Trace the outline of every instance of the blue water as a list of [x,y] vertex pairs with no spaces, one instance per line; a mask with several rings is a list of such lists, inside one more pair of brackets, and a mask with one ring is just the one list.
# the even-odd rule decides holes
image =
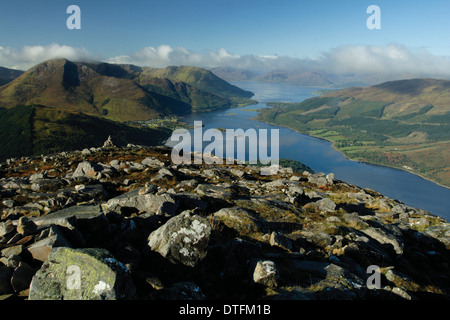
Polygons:
[[300,161],[312,168],[315,172],[334,173],[335,178],[364,188],[369,188],[377,191],[384,195],[414,207],[421,208],[450,221],[450,190],[408,172],[396,169],[357,162],[349,160],[341,153],[333,149],[330,142],[299,133],[287,128],[267,124],[251,119],[257,116],[257,111],[245,111],[245,109],[254,109],[267,107],[265,103],[274,101],[291,102],[300,102],[315,95],[312,94],[319,88],[309,87],[300,87],[282,84],[276,84],[256,82],[235,82],[234,84],[245,90],[255,93],[254,99],[260,101],[259,104],[240,109],[230,109],[223,111],[209,113],[193,114],[186,117],[182,120],[192,125],[194,121],[202,121],[205,126],[204,131],[210,128],[245,129],[280,129],[280,158],[287,158]]

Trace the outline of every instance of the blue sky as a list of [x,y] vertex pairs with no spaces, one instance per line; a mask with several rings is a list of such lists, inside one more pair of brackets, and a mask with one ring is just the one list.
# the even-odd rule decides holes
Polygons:
[[[110,1],[98,0],[19,0],[0,2],[0,46],[5,50],[0,56],[0,63],[5,64],[9,54],[12,60],[27,60],[22,48],[43,46],[46,51],[51,44],[73,48],[91,57],[103,60],[120,57],[137,55],[144,48],[157,48],[163,44],[173,48],[182,48],[200,55],[223,48],[227,54],[242,56],[284,56],[299,59],[316,59],[339,47],[360,46],[376,46],[382,48],[394,44],[414,51],[423,50],[434,56],[450,56],[450,45],[447,34],[450,30],[450,2],[442,0],[414,1],[356,0],[320,0],[316,1],[288,0],[216,0],[162,1],[144,0]],[[81,8],[82,30],[67,30],[66,25],[67,15],[66,8],[73,3]],[[366,12],[367,6],[377,4],[381,9],[381,30],[368,30],[365,22],[369,16]]]

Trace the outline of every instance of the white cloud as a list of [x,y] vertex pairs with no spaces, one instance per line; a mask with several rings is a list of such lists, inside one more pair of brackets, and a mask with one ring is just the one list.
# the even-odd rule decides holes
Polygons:
[[390,44],[384,47],[378,46],[359,45],[351,46],[342,46],[334,49],[324,55],[322,62],[324,67],[333,72],[340,73],[360,73],[383,74],[398,74],[433,75],[450,76],[450,57],[446,57],[433,55],[424,49],[411,49],[399,44]]
[[55,58],[65,58],[71,60],[85,60],[90,58],[89,52],[83,48],[76,48],[64,45],[54,44],[44,46],[40,45],[34,46],[25,46],[20,50],[9,47],[0,47],[0,65],[6,67],[17,69],[26,70],[31,67],[44,61]]
[[[411,49],[399,44],[390,44],[385,46],[361,45],[345,45],[332,49],[313,59],[303,59],[274,55],[240,55],[231,53],[223,48],[200,53],[181,47],[172,47],[168,45],[163,45],[156,47],[145,47],[135,52],[129,54],[107,58],[106,62],[115,63],[134,64],[139,66],[162,67],[173,65],[190,65],[208,68],[219,67],[229,67],[254,71],[265,72],[280,70],[294,71],[292,70],[317,71],[340,74],[364,74],[398,76],[408,75],[450,77],[450,57],[438,56],[432,54],[425,49]],[[65,58],[76,61],[93,60],[93,55],[83,48],[78,48],[54,43],[46,46],[26,46],[19,50],[8,47],[0,47],[0,66],[25,70],[43,61],[54,58]]]

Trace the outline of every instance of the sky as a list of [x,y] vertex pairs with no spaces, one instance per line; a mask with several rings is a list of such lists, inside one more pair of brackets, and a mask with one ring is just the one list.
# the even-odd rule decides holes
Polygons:
[[[20,0],[12,1],[0,0],[0,66],[20,69],[26,69],[49,58],[62,57],[74,60],[95,60],[119,63],[131,63],[143,66],[163,67],[169,65],[189,64],[207,67],[225,66],[266,71],[276,69],[304,68],[313,66],[335,72],[409,72],[450,74],[450,1],[444,0],[413,1],[399,0],[318,0],[314,1],[292,0],[175,0],[108,0]],[[71,15],[66,12],[69,5],[77,5],[81,11],[81,30],[68,30],[66,22]],[[371,14],[366,11],[371,4],[380,7],[380,29],[369,29],[366,23]]]

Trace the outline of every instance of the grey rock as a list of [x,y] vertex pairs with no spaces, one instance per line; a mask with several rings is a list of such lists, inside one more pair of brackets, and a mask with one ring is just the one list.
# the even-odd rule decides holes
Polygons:
[[236,169],[230,169],[230,173],[238,178],[242,178],[247,174],[244,171]]
[[323,199],[316,201],[314,204],[320,211],[325,212],[331,212],[335,211],[336,207],[336,205],[331,199],[327,198],[323,198]]
[[11,220],[8,220],[4,222],[0,222],[0,237],[3,237],[7,235],[16,229],[16,228]]
[[82,177],[93,178],[100,172],[104,169],[99,165],[88,161],[84,161],[80,163],[79,163],[75,171],[72,175],[72,178]]
[[113,143],[111,136],[109,136],[107,140],[104,143],[102,147],[103,148],[113,148],[117,146]]
[[153,167],[160,167],[164,166],[164,162],[161,161],[153,157],[149,157],[141,161],[141,164],[146,166]]
[[10,199],[2,201],[2,204],[7,207],[10,208],[14,207],[15,203],[15,201],[13,200],[8,200]]
[[263,285],[267,287],[277,287],[278,276],[279,278],[278,271],[276,265],[273,261],[267,260],[261,260],[257,262],[257,263],[253,273],[253,282]]
[[279,247],[289,251],[292,251],[293,248],[292,241],[288,238],[282,234],[278,232],[275,231],[271,233],[270,240],[270,245]]
[[20,255],[22,252],[24,248],[23,245],[16,245],[3,249],[1,252],[1,256],[8,258],[13,255]]
[[146,194],[140,195],[138,189],[137,189],[130,192],[109,200],[103,207],[107,210],[112,211],[120,211],[120,208],[126,207],[129,208],[135,208],[139,211],[143,213],[149,213],[158,215],[162,215],[175,216],[178,206],[174,199],[172,195],[166,194]]
[[183,213],[170,219],[162,226],[150,234],[148,238],[148,244],[151,250],[158,252],[164,257],[173,263],[180,263],[189,267],[193,267],[207,255],[207,247],[211,231],[210,224],[203,218],[197,215],[193,215],[188,211],[184,211]]
[[393,248],[395,252],[400,256],[403,252],[403,242],[397,237],[391,233],[389,233],[384,230],[380,228],[377,228],[371,227],[366,229],[360,230],[365,234],[379,242],[379,243],[384,244],[392,245]]
[[34,276],[31,282],[29,296],[29,300],[126,300],[135,298],[136,294],[136,289],[127,268],[120,262],[107,250],[91,248],[85,249],[74,249],[61,247],[53,250],[47,260]]
[[309,182],[318,186],[326,186],[328,183],[328,181],[322,172],[317,174],[313,174],[309,176],[308,177],[308,182]]

